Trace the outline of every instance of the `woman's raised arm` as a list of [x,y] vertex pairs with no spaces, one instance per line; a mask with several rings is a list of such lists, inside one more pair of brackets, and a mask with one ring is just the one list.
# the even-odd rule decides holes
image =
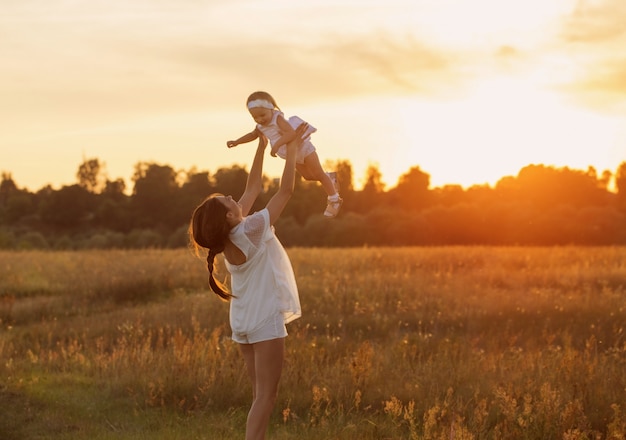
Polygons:
[[296,135],[294,139],[287,144],[287,151],[283,173],[280,181],[280,185],[278,191],[270,200],[267,205],[270,218],[270,224],[273,225],[283,211],[287,203],[293,194],[295,182],[295,172],[296,154],[297,150],[301,145],[303,141],[302,137],[308,127],[308,123],[302,123],[296,130]]
[[262,181],[263,163],[264,155],[267,144],[267,138],[261,134],[259,136],[259,142],[247,180],[246,187],[242,196],[239,201],[242,207],[242,215],[247,216],[262,188]]

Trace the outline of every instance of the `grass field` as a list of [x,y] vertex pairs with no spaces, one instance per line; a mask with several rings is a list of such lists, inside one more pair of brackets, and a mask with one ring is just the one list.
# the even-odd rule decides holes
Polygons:
[[[268,438],[310,440],[345,439],[626,439],[626,248],[526,248],[448,247],[434,248],[289,249],[300,289],[303,317],[288,326],[286,366]],[[0,252],[0,438],[4,440],[33,439],[242,439],[251,392],[238,349],[230,340],[227,305],[207,290],[205,263],[186,250],[153,250],[149,251]]]

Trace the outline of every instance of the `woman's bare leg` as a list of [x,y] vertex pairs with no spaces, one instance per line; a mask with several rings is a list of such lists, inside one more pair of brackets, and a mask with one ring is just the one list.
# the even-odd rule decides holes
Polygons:
[[255,371],[254,352],[254,348],[252,344],[240,344],[240,348],[246,367],[249,376],[251,381],[252,386],[253,402],[256,397],[256,376]]
[[279,338],[247,345],[242,343],[241,349],[247,367],[248,373],[252,380],[253,388],[253,401],[248,415],[246,429],[246,440],[264,440],[270,418],[277,397],[279,381],[281,376],[284,358],[284,338]]

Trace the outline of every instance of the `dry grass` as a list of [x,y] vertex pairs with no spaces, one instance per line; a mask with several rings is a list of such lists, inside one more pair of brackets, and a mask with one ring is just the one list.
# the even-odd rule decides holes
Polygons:
[[[626,248],[520,248],[454,247],[444,248],[289,249],[299,285],[304,316],[289,326],[287,362],[269,438],[278,439],[626,439]],[[207,292],[205,266],[187,251],[147,251],[45,252],[0,253],[0,377],[0,430],[6,440],[28,438],[148,438],[240,439],[251,394],[239,352],[228,336],[227,305]]]

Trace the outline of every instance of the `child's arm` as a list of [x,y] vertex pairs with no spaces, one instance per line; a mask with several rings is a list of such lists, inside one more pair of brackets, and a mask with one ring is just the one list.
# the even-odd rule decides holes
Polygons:
[[296,133],[289,123],[283,117],[279,115],[277,118],[277,124],[282,134],[280,138],[272,145],[271,151],[271,155],[275,158],[279,147],[290,142],[295,139]]
[[242,136],[236,140],[232,141],[227,141],[227,147],[230,148],[234,147],[240,144],[245,143],[251,142],[258,138],[259,136],[258,130],[255,127],[255,130]]

